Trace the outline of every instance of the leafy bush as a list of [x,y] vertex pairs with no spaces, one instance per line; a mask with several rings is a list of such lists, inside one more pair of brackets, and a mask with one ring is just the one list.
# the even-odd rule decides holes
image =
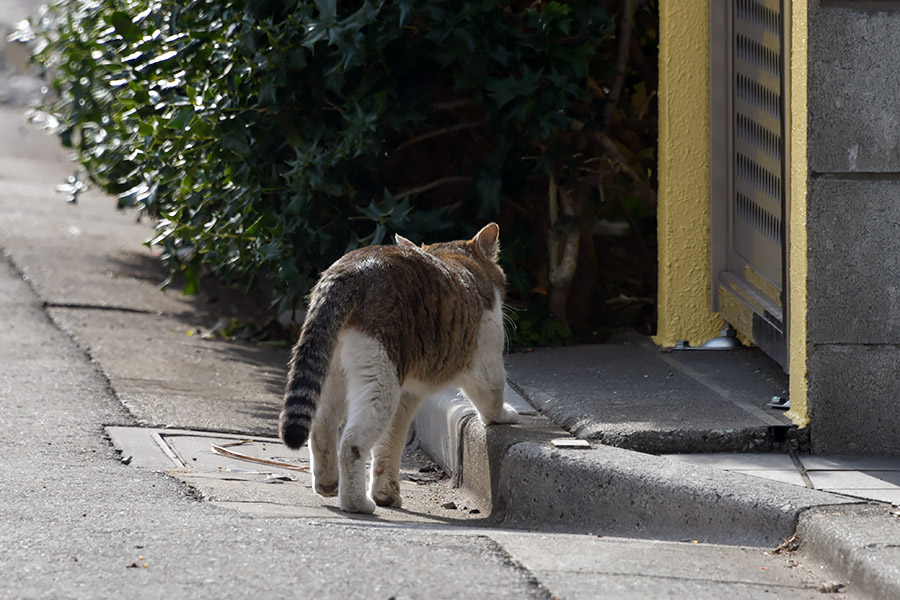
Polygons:
[[[245,284],[260,276],[271,282],[280,310],[290,308],[308,291],[318,272],[350,248],[383,241],[395,231],[417,241],[467,236],[488,218],[501,222],[512,300],[525,308],[536,297],[563,323],[552,335],[586,323],[576,305],[590,303],[598,284],[592,226],[608,205],[633,204],[652,217],[655,126],[655,0],[543,2],[410,0],[338,2],[334,0],[187,0],[58,0],[18,36],[35,39],[35,60],[53,80],[42,107],[56,119],[62,143],[74,148],[91,181],[118,197],[119,207],[136,207],[159,219],[154,243],[163,249],[163,259],[186,276],[189,290],[195,290],[204,266],[230,282]],[[574,277],[579,264],[588,277]]]

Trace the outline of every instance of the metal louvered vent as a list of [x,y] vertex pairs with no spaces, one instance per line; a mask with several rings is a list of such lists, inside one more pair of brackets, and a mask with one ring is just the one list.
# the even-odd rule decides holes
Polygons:
[[785,288],[786,126],[786,32],[783,0],[711,0],[711,168],[713,267],[713,309],[786,367],[785,303],[782,292]]

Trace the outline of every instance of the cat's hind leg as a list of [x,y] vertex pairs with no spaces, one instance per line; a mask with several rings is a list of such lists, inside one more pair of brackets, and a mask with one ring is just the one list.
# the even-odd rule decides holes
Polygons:
[[399,508],[402,504],[399,485],[399,474],[402,455],[411,422],[422,401],[422,397],[408,392],[403,392],[389,428],[384,433],[374,448],[373,453],[371,495],[377,505]]
[[341,437],[339,451],[339,469],[340,473],[339,500],[341,509],[348,512],[371,513],[375,511],[375,503],[367,496],[366,475],[366,462],[374,446],[387,430],[400,399],[401,389],[396,367],[389,358],[382,344],[373,338],[349,328],[343,335],[342,358],[346,374],[347,396],[347,419]]
[[338,456],[338,435],[346,414],[346,387],[340,365],[340,356],[335,352],[321,392],[316,413],[311,428],[309,445],[314,488],[317,494],[326,497],[337,496],[339,481]]

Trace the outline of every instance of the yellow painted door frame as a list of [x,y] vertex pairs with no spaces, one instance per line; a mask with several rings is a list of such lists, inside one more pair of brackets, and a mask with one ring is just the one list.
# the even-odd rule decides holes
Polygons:
[[[709,3],[728,0],[680,0],[660,4],[659,95],[659,197],[658,220],[659,259],[658,331],[655,342],[663,346],[672,346],[684,339],[695,347],[716,336],[722,327],[722,319],[710,308],[710,292],[712,284],[710,226],[710,76]],[[788,240],[788,302],[791,308],[788,319],[791,419],[802,426],[808,422],[806,407],[807,376],[806,361],[806,205],[807,161],[806,150],[807,0],[785,2],[790,8],[789,122],[788,169],[790,176],[790,201],[786,211]]]

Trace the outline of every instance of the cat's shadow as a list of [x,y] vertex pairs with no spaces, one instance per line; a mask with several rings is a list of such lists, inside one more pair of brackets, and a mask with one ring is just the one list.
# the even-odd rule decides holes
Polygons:
[[[467,519],[436,515],[425,512],[414,511],[404,508],[378,507],[374,514],[349,513],[342,510],[337,506],[327,505],[322,507],[333,514],[348,520],[388,527],[406,527],[425,528],[434,527],[458,529],[463,528],[480,528],[494,527],[498,524],[488,516],[476,519]],[[382,515],[386,513],[399,516],[396,518],[386,518]],[[409,517],[404,519],[401,515]]]

